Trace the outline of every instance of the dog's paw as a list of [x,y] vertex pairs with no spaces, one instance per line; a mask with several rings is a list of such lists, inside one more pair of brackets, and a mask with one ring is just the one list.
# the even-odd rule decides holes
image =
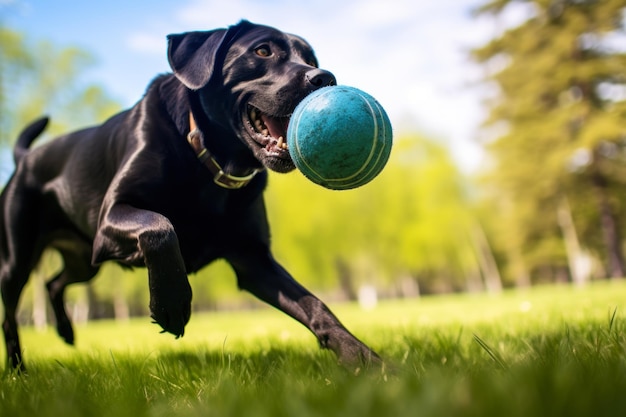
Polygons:
[[322,347],[332,349],[337,356],[339,363],[343,366],[349,369],[355,370],[356,373],[366,369],[377,369],[384,367],[384,363],[379,355],[351,334],[343,329],[339,329],[331,332]]
[[65,318],[66,319],[59,319],[59,320],[56,326],[57,332],[60,337],[64,340],[66,344],[70,345],[74,345],[74,333],[72,324],[69,319]]
[[357,341],[357,343],[352,343],[346,346],[342,346],[338,358],[340,363],[345,366],[350,368],[354,367],[367,369],[372,368],[377,368],[383,365],[383,361],[378,354],[363,344]]
[[186,286],[176,291],[169,291],[165,293],[161,293],[154,291],[151,292],[150,306],[151,316],[154,323],[158,324],[163,328],[162,333],[167,332],[172,334],[178,338],[183,336],[185,327],[190,318],[191,312],[191,301],[192,295],[191,288],[186,281]]

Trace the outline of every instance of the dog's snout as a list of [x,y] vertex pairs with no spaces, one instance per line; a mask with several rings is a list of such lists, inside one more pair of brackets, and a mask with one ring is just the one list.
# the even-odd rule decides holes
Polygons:
[[311,86],[316,89],[318,88],[335,85],[337,84],[336,79],[334,75],[328,71],[316,68],[309,71],[305,74],[305,78],[307,82],[307,84]]

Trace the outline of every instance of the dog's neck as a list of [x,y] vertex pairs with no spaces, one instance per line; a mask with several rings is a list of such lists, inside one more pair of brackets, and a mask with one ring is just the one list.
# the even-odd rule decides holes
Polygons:
[[191,111],[189,111],[189,122],[190,130],[187,136],[187,140],[195,152],[198,158],[214,176],[214,182],[221,187],[229,189],[238,189],[248,185],[260,170],[255,168],[251,174],[242,177],[230,175],[225,173],[220,165],[215,159],[204,145],[202,133],[198,127]]

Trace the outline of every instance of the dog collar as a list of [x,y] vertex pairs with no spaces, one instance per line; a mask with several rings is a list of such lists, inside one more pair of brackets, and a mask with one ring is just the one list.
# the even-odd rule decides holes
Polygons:
[[199,161],[204,164],[207,168],[214,176],[214,182],[221,187],[229,189],[238,189],[247,185],[261,170],[256,169],[249,175],[241,177],[235,176],[225,173],[219,164],[204,145],[202,139],[202,133],[198,128],[194,118],[191,112],[189,112],[190,131],[187,137],[188,142],[194,150]]

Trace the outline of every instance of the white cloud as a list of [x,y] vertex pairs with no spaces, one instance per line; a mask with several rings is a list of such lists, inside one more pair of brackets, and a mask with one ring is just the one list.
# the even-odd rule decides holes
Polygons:
[[165,37],[161,34],[157,35],[148,33],[133,33],[128,40],[128,46],[131,50],[147,54],[154,54],[163,55],[166,46]]

